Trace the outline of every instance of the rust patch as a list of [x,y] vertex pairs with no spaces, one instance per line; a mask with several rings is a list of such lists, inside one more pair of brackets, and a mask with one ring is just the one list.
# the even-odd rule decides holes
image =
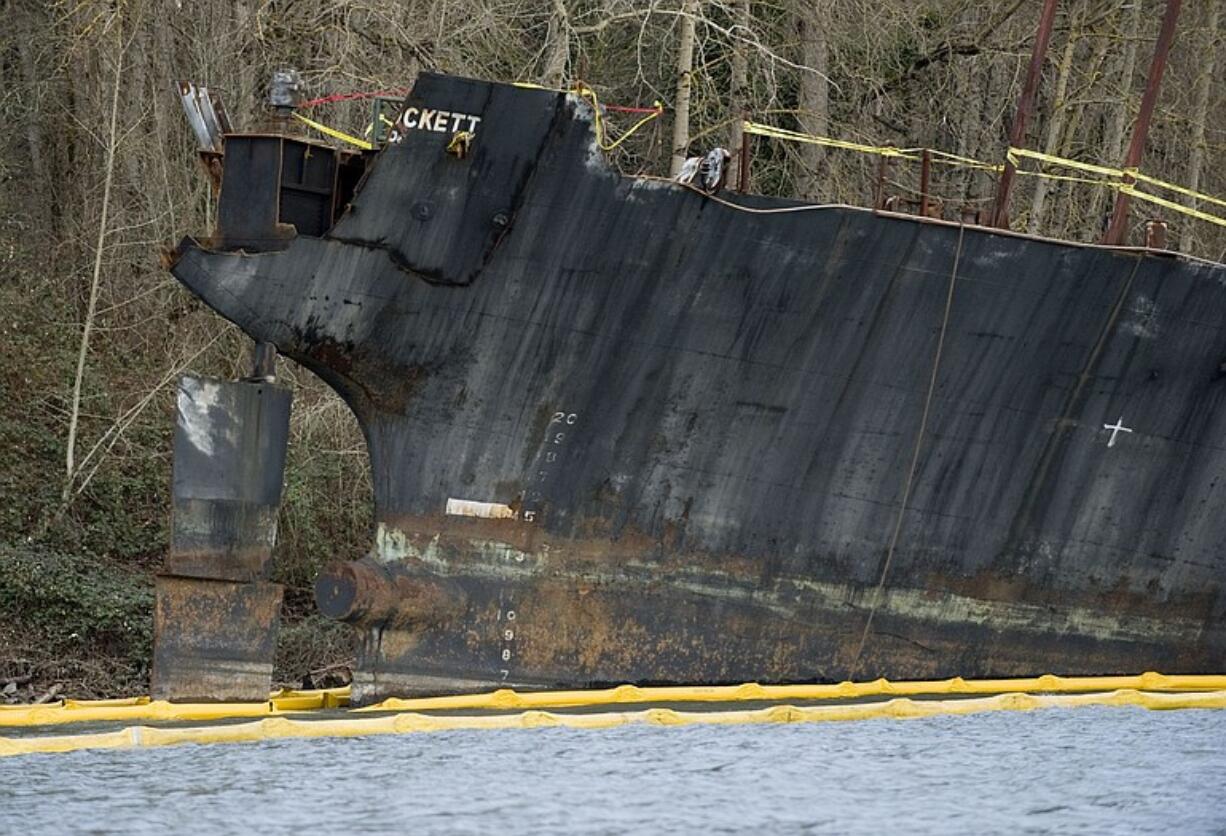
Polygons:
[[434,624],[446,624],[464,609],[466,596],[460,586],[438,577],[408,574],[402,566],[386,566],[367,561],[332,564],[318,575],[315,585],[316,601],[323,615],[364,628],[384,628],[403,629]]
[[[306,362],[320,365],[344,378],[351,393],[360,398],[369,409],[392,414],[406,414],[416,393],[431,373],[426,366],[419,364],[403,365],[393,362],[386,353],[376,352],[328,338],[314,338],[300,333],[299,340],[303,348],[301,352],[285,351],[290,357],[304,357]],[[364,381],[378,381],[378,385],[369,384]]]
[[154,628],[155,649],[151,677],[152,698],[192,702],[242,701],[267,701],[283,587],[270,583],[247,583],[163,575],[157,576]]

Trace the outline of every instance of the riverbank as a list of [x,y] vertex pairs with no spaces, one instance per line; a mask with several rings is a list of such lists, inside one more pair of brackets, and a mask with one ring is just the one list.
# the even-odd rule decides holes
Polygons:
[[[95,699],[147,694],[152,647],[153,567],[120,565],[94,556],[61,552],[42,546],[0,545],[0,683],[0,702],[6,704],[43,702],[63,698]],[[320,687],[346,684],[353,651],[352,638],[347,629],[318,615],[299,589],[288,593],[279,633],[273,680],[277,686]]]

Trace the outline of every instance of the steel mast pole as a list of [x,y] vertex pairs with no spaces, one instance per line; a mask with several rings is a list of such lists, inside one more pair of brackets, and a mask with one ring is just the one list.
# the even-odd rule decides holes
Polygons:
[[[1181,0],[1168,0],[1138,116],[1123,166],[1126,171],[1137,167],[1141,162],[1153,112],[1157,99],[1170,48],[1173,42],[1178,18],[1181,7]],[[1112,245],[1122,244],[1127,236],[1127,224],[1130,195],[1118,190],[1112,216],[1101,243]],[[1135,181],[1126,174],[1125,181],[1130,184]]]
[[[1010,147],[1021,147],[1025,140],[1027,124],[1032,113],[1045,59],[1052,33],[1058,0],[1045,0],[1026,77],[1013,122],[1010,137]],[[997,191],[988,225],[1007,229],[1009,204],[1016,168],[1007,158],[998,185]]]

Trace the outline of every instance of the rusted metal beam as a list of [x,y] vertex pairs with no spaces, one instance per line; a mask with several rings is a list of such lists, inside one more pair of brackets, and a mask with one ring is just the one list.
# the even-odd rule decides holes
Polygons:
[[926,217],[929,215],[929,192],[931,165],[931,151],[926,148],[922,150],[921,167],[920,194],[920,215]]
[[746,133],[742,132],[741,141],[741,146],[739,150],[738,175],[738,184],[737,189],[742,194],[748,192],[749,182],[750,150],[750,135]]
[[278,622],[283,593],[282,585],[264,581],[253,582],[164,574],[155,578],[156,600],[154,618],[155,638],[150,690],[153,698],[184,702],[265,701],[270,690]]
[[875,210],[881,210],[885,208],[886,197],[885,190],[885,186],[889,161],[887,157],[883,155],[879,157],[877,178],[874,192],[873,205]]
[[[172,493],[171,542],[162,573],[157,577],[154,628],[154,657],[151,686],[155,698],[191,701],[265,700],[270,686],[277,617],[282,596],[281,585],[269,582],[287,447],[291,392],[267,382],[236,382],[184,376],[178,386]],[[274,348],[264,352],[274,359]]]
[[[1168,0],[1139,112],[1123,165],[1126,172],[1139,166],[1142,159],[1150,125],[1170,49],[1173,42],[1178,18],[1181,7],[1181,0]],[[1103,239],[1103,244],[1116,245],[1121,244],[1127,236],[1127,219],[1131,196],[1123,191],[1118,191],[1111,219]],[[1125,181],[1131,183],[1133,179],[1126,174]]]
[[[1020,147],[1024,143],[1028,121],[1032,114],[1045,58],[1053,29],[1058,0],[1045,0],[1026,77],[1019,100],[1010,135],[1010,147]],[[1011,161],[1006,160],[1005,166],[1000,178],[989,225],[1007,229],[1010,197],[1016,169]]]
[[1161,250],[1166,249],[1167,243],[1167,236],[1168,226],[1164,221],[1156,219],[1152,219],[1145,222],[1146,242],[1146,247],[1150,249]]

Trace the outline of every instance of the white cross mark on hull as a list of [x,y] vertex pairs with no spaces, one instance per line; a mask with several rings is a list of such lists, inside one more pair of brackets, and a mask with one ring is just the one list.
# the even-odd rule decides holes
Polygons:
[[1107,445],[1109,448],[1113,447],[1117,440],[1119,432],[1132,433],[1133,429],[1123,426],[1122,415],[1115,425],[1108,424],[1104,424],[1102,428],[1113,431]]

